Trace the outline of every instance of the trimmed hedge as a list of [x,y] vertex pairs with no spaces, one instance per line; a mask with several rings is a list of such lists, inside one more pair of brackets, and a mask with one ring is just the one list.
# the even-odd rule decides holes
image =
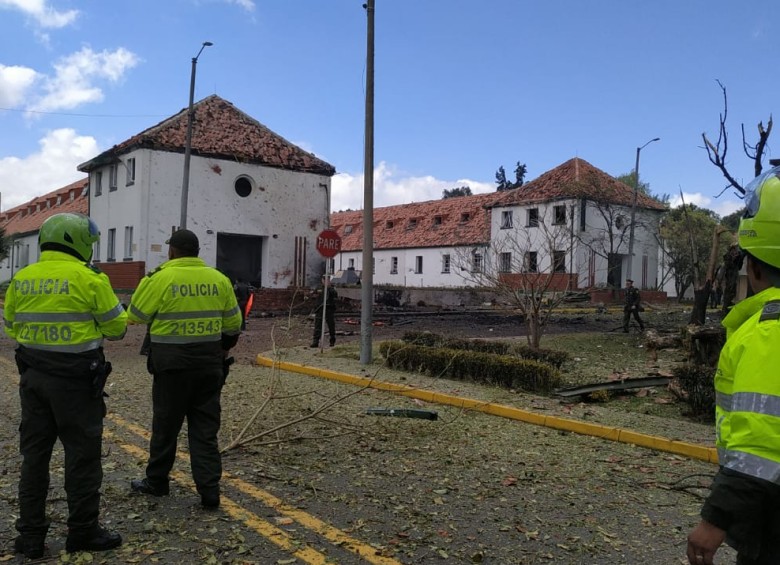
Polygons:
[[515,356],[443,347],[422,346],[417,344],[394,340],[380,343],[380,352],[384,356],[386,365],[392,368],[413,372],[419,372],[431,376],[493,384],[512,389],[520,389],[531,392],[549,392],[561,385],[561,376],[558,370],[550,365],[535,360],[521,359]]
[[548,364],[560,369],[565,362],[569,360],[570,356],[567,352],[542,348],[534,349],[526,345],[500,341],[475,340],[451,338],[446,338],[442,335],[429,332],[410,331],[403,334],[402,341],[412,344],[431,347],[442,347],[452,349],[470,351],[500,355],[513,355],[528,360],[533,360]]

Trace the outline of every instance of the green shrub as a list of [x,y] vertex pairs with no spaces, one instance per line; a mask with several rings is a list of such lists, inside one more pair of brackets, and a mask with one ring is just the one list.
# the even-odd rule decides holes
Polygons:
[[412,372],[417,372],[431,376],[493,384],[507,388],[520,389],[531,392],[548,392],[560,385],[561,376],[558,370],[548,364],[533,360],[523,359],[510,355],[461,350],[444,347],[433,347],[421,346],[403,341],[387,341],[380,344],[380,351],[389,367]]
[[524,359],[539,361],[560,369],[571,357],[567,352],[541,348],[535,349],[525,345],[502,341],[471,339],[446,338],[441,335],[430,332],[409,331],[404,334],[402,338],[404,342],[422,346],[435,347],[443,347],[451,349],[480,352],[501,355],[515,355]]

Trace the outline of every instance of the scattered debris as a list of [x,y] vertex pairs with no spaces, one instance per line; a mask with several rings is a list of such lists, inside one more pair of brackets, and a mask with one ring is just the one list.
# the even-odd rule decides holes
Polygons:
[[596,391],[607,390],[617,391],[654,386],[668,386],[673,377],[659,376],[647,377],[616,380],[573,387],[569,387],[555,390],[554,393],[557,396],[567,397],[585,395]]
[[401,417],[418,419],[437,420],[438,418],[438,413],[432,410],[414,409],[400,409],[378,408],[370,408],[366,410],[366,415],[387,416]]

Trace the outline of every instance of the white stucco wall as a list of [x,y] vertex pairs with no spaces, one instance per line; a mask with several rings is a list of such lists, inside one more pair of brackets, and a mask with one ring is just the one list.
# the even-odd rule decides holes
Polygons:
[[8,280],[18,271],[29,264],[37,261],[39,257],[39,252],[37,238],[37,231],[35,233],[19,237],[9,242],[9,255],[0,264],[0,282]]
[[[427,287],[444,288],[455,288],[477,286],[477,282],[463,270],[465,257],[469,256],[473,248],[445,247],[447,248],[422,248],[375,250],[373,255],[375,264],[373,284],[423,288]],[[353,265],[356,271],[363,271],[362,251],[341,252],[335,259],[335,271],[344,270]],[[443,272],[444,255],[450,255],[450,272]],[[397,274],[391,273],[392,257],[398,260]],[[422,257],[422,273],[416,272],[417,257]]]
[[[285,288],[293,282],[296,237],[306,237],[305,270],[308,285],[316,284],[325,264],[314,247],[316,235],[328,226],[330,177],[215,159],[193,156],[191,160],[187,217],[187,227],[199,236],[201,247],[201,256],[207,264],[216,265],[217,233],[244,234],[263,237],[262,282],[263,287]],[[133,225],[135,245],[133,259],[145,261],[147,270],[154,269],[167,259],[167,239],[180,222],[183,155],[142,149],[121,156],[123,162],[130,158],[136,158],[136,180],[134,186],[125,186],[124,171],[120,170],[118,191],[108,192],[108,167],[103,167],[103,189],[101,197],[90,191],[90,211],[104,235],[111,227],[117,230],[117,260],[123,260],[125,226]],[[241,175],[249,179],[252,188],[248,197],[241,197],[235,192],[234,183]],[[101,259],[105,260],[105,245],[101,249]]]

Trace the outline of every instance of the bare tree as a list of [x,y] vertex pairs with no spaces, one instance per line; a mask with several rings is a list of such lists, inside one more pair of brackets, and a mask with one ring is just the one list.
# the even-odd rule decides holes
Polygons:
[[463,278],[473,284],[491,288],[512,307],[521,314],[527,329],[527,340],[530,347],[538,348],[553,309],[560,304],[566,293],[573,285],[572,274],[567,271],[567,262],[572,249],[573,239],[568,225],[551,225],[542,213],[530,221],[528,226],[516,228],[512,222],[504,222],[498,237],[488,246],[462,250],[455,254],[455,261]]
[[[718,137],[716,143],[712,143],[705,133],[701,133],[705,149],[711,163],[721,170],[728,183],[718,196],[731,187],[735,188],[741,196],[745,194],[745,188],[734,177],[727,167],[726,162],[728,147],[728,134],[726,125],[728,108],[727,92],[725,87],[718,79],[718,83],[723,95],[723,111],[719,117]],[[741,125],[743,150],[747,157],[753,161],[753,168],[754,176],[760,175],[763,168],[763,159],[767,143],[773,127],[773,120],[770,113],[766,128],[762,121],[757,124],[758,140],[752,146],[746,139],[744,124]],[[723,273],[724,286],[729,292],[724,292],[723,309],[728,310],[734,297],[733,289],[736,289],[739,273],[742,263],[738,250],[734,248],[729,250],[724,257]],[[712,282],[709,278],[705,283],[707,287],[711,286]],[[713,250],[713,254],[717,254],[717,250]]]
[[[738,182],[727,168],[726,161],[728,146],[728,134],[726,125],[728,109],[727,91],[723,84],[718,80],[718,84],[722,91],[724,108],[719,117],[718,139],[715,143],[711,142],[706,133],[701,133],[705,149],[711,163],[721,170],[728,183],[724,190],[733,187],[741,194],[745,193],[744,187]],[[763,158],[768,140],[772,130],[773,120],[770,113],[766,128],[761,121],[757,124],[758,136],[758,141],[752,145],[747,142],[745,132],[744,124],[741,124],[743,152],[753,161],[754,169],[754,176],[760,175],[763,168]]]

